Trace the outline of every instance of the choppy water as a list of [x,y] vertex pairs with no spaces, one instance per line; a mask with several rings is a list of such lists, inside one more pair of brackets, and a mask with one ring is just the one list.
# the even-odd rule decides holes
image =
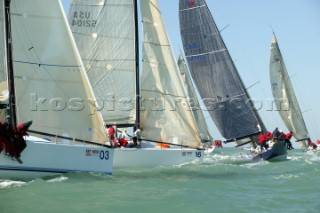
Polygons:
[[307,155],[301,150],[288,151],[291,160],[276,163],[262,162],[252,163],[241,158],[239,153],[242,149],[224,148],[222,153],[207,157],[202,164],[195,163],[169,167],[162,167],[147,169],[114,169],[113,176],[92,174],[71,174],[43,179],[39,179],[27,181],[0,180],[0,213],[21,212],[25,213],[32,212],[91,212],[95,213],[104,212],[130,212],[149,213],[166,212],[170,213],[209,212],[302,212],[311,213],[320,211],[319,191],[320,155]]

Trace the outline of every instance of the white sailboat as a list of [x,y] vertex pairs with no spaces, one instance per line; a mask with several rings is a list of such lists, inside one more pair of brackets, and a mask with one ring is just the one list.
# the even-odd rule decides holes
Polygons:
[[310,137],[306,125],[304,121],[303,116],[292,86],[291,81],[289,76],[281,53],[279,47],[275,34],[274,33],[271,44],[270,55],[270,81],[275,104],[278,111],[280,115],[288,130],[292,132],[297,141],[300,142],[302,147],[307,147],[310,140]]
[[64,13],[60,0],[6,0],[1,2],[0,9],[1,16],[0,21],[3,32],[0,36],[5,48],[1,50],[2,58],[0,70],[1,84],[1,95],[7,94],[7,98],[1,98],[2,105],[7,107],[0,110],[10,115],[10,124],[15,130],[18,123],[30,120],[34,121],[28,132],[33,136],[25,136],[26,148],[22,151],[20,164],[13,155],[7,157],[8,146],[14,142],[5,143],[1,138],[0,143],[2,150],[0,157],[0,178],[34,178],[71,172],[95,172],[111,174],[112,170],[114,151],[104,145],[106,138],[101,115],[96,112],[93,104],[95,99],[84,69]]
[[[115,149],[114,167],[129,167],[134,166],[141,167],[158,166],[180,164],[202,158],[204,153],[192,114],[185,106],[186,96],[178,70],[163,23],[157,1],[153,0],[142,0],[140,4],[143,27],[143,66],[143,71],[140,82],[139,68],[137,0],[125,0],[93,1],[75,0],[71,2],[69,13],[69,21],[82,58],[87,68],[88,76],[98,99],[103,100],[104,104],[112,97],[114,111],[102,106],[101,110],[105,124],[120,127],[130,126],[143,129],[142,134],[144,139],[140,148],[119,148]],[[170,149],[154,146],[157,142],[169,145]],[[91,23],[91,25],[84,25],[80,23]],[[127,106],[126,110],[120,106]],[[120,101],[125,99],[125,104]]]

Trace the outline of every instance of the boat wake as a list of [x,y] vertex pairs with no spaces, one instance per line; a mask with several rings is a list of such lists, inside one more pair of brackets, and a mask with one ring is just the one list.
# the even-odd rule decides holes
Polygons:
[[27,182],[20,181],[6,180],[0,180],[0,189],[12,188],[16,187],[20,187],[27,184]]
[[54,179],[47,180],[47,182],[54,183],[59,182],[63,182],[69,179],[70,178],[63,176],[59,176],[61,177],[52,178]]
[[236,165],[249,164],[253,164],[252,160],[251,162],[252,156],[250,155],[241,153],[237,154],[235,153],[231,155],[225,155],[221,153],[222,154],[218,154],[210,155],[206,156],[203,161],[203,164],[210,165]]

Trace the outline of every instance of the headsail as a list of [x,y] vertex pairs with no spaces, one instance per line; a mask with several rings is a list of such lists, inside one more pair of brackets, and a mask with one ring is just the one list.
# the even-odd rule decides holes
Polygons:
[[99,105],[105,124],[132,125],[135,123],[135,93],[136,72],[135,61],[135,30],[133,0],[110,0],[106,1],[96,0],[89,1],[85,0],[71,0],[71,3],[68,15],[69,22],[76,42],[82,59]]
[[5,10],[4,5],[2,2],[0,5],[0,33],[1,31],[0,38],[0,87],[0,120],[1,122],[4,118],[4,109],[8,103],[8,98],[9,94],[8,89],[7,75],[6,58],[5,31]]
[[199,134],[200,137],[202,142],[212,142],[213,139],[210,134],[208,130],[207,124],[204,117],[201,107],[199,103],[195,88],[190,77],[190,74],[182,54],[180,54],[178,60],[178,67],[186,89],[190,106],[190,108],[192,111],[194,118],[196,122]]
[[273,96],[276,107],[280,115],[288,130],[293,132],[293,136],[299,141],[308,140],[310,137],[305,123],[296,97],[289,76],[281,53],[278,45],[277,40],[275,35],[273,35],[271,46],[270,59],[270,78]]
[[149,139],[186,145],[192,147],[199,147],[201,143],[198,137],[196,125],[191,112],[186,103],[187,99],[176,61],[173,54],[166,32],[158,5],[157,0],[141,0],[141,9],[143,25],[143,70],[141,82],[141,93],[142,97],[141,114],[141,124],[144,136]]
[[264,125],[253,105],[242,81],[226,47],[223,41],[219,31],[209,10],[204,0],[180,0],[179,7],[180,27],[182,40],[185,54],[192,77],[203,100],[215,124],[223,137],[229,140],[245,138],[248,136],[254,135],[265,129]]
[[41,132],[54,135],[59,135],[72,138],[100,143],[104,143],[106,139],[102,118],[94,106],[95,98],[87,77],[65,16],[61,2],[56,0],[27,0],[11,0],[11,16],[13,43],[13,51],[16,91],[17,115],[19,122],[24,122],[30,119],[34,121],[31,129]]

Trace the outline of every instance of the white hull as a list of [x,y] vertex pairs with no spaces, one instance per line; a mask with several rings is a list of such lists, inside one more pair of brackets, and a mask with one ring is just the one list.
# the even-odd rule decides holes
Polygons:
[[113,163],[114,168],[125,167],[149,167],[162,166],[177,165],[190,162],[197,160],[202,160],[204,156],[204,151],[202,150],[175,148],[162,149],[160,148],[116,148],[115,151]]
[[5,155],[4,149],[0,155],[0,179],[16,178],[23,179],[35,178],[60,174],[74,172],[95,172],[99,173],[112,174],[112,169],[114,150],[100,146],[75,144],[76,145],[58,144],[43,141],[37,142],[27,140],[27,147],[21,154],[22,165],[15,160]]

